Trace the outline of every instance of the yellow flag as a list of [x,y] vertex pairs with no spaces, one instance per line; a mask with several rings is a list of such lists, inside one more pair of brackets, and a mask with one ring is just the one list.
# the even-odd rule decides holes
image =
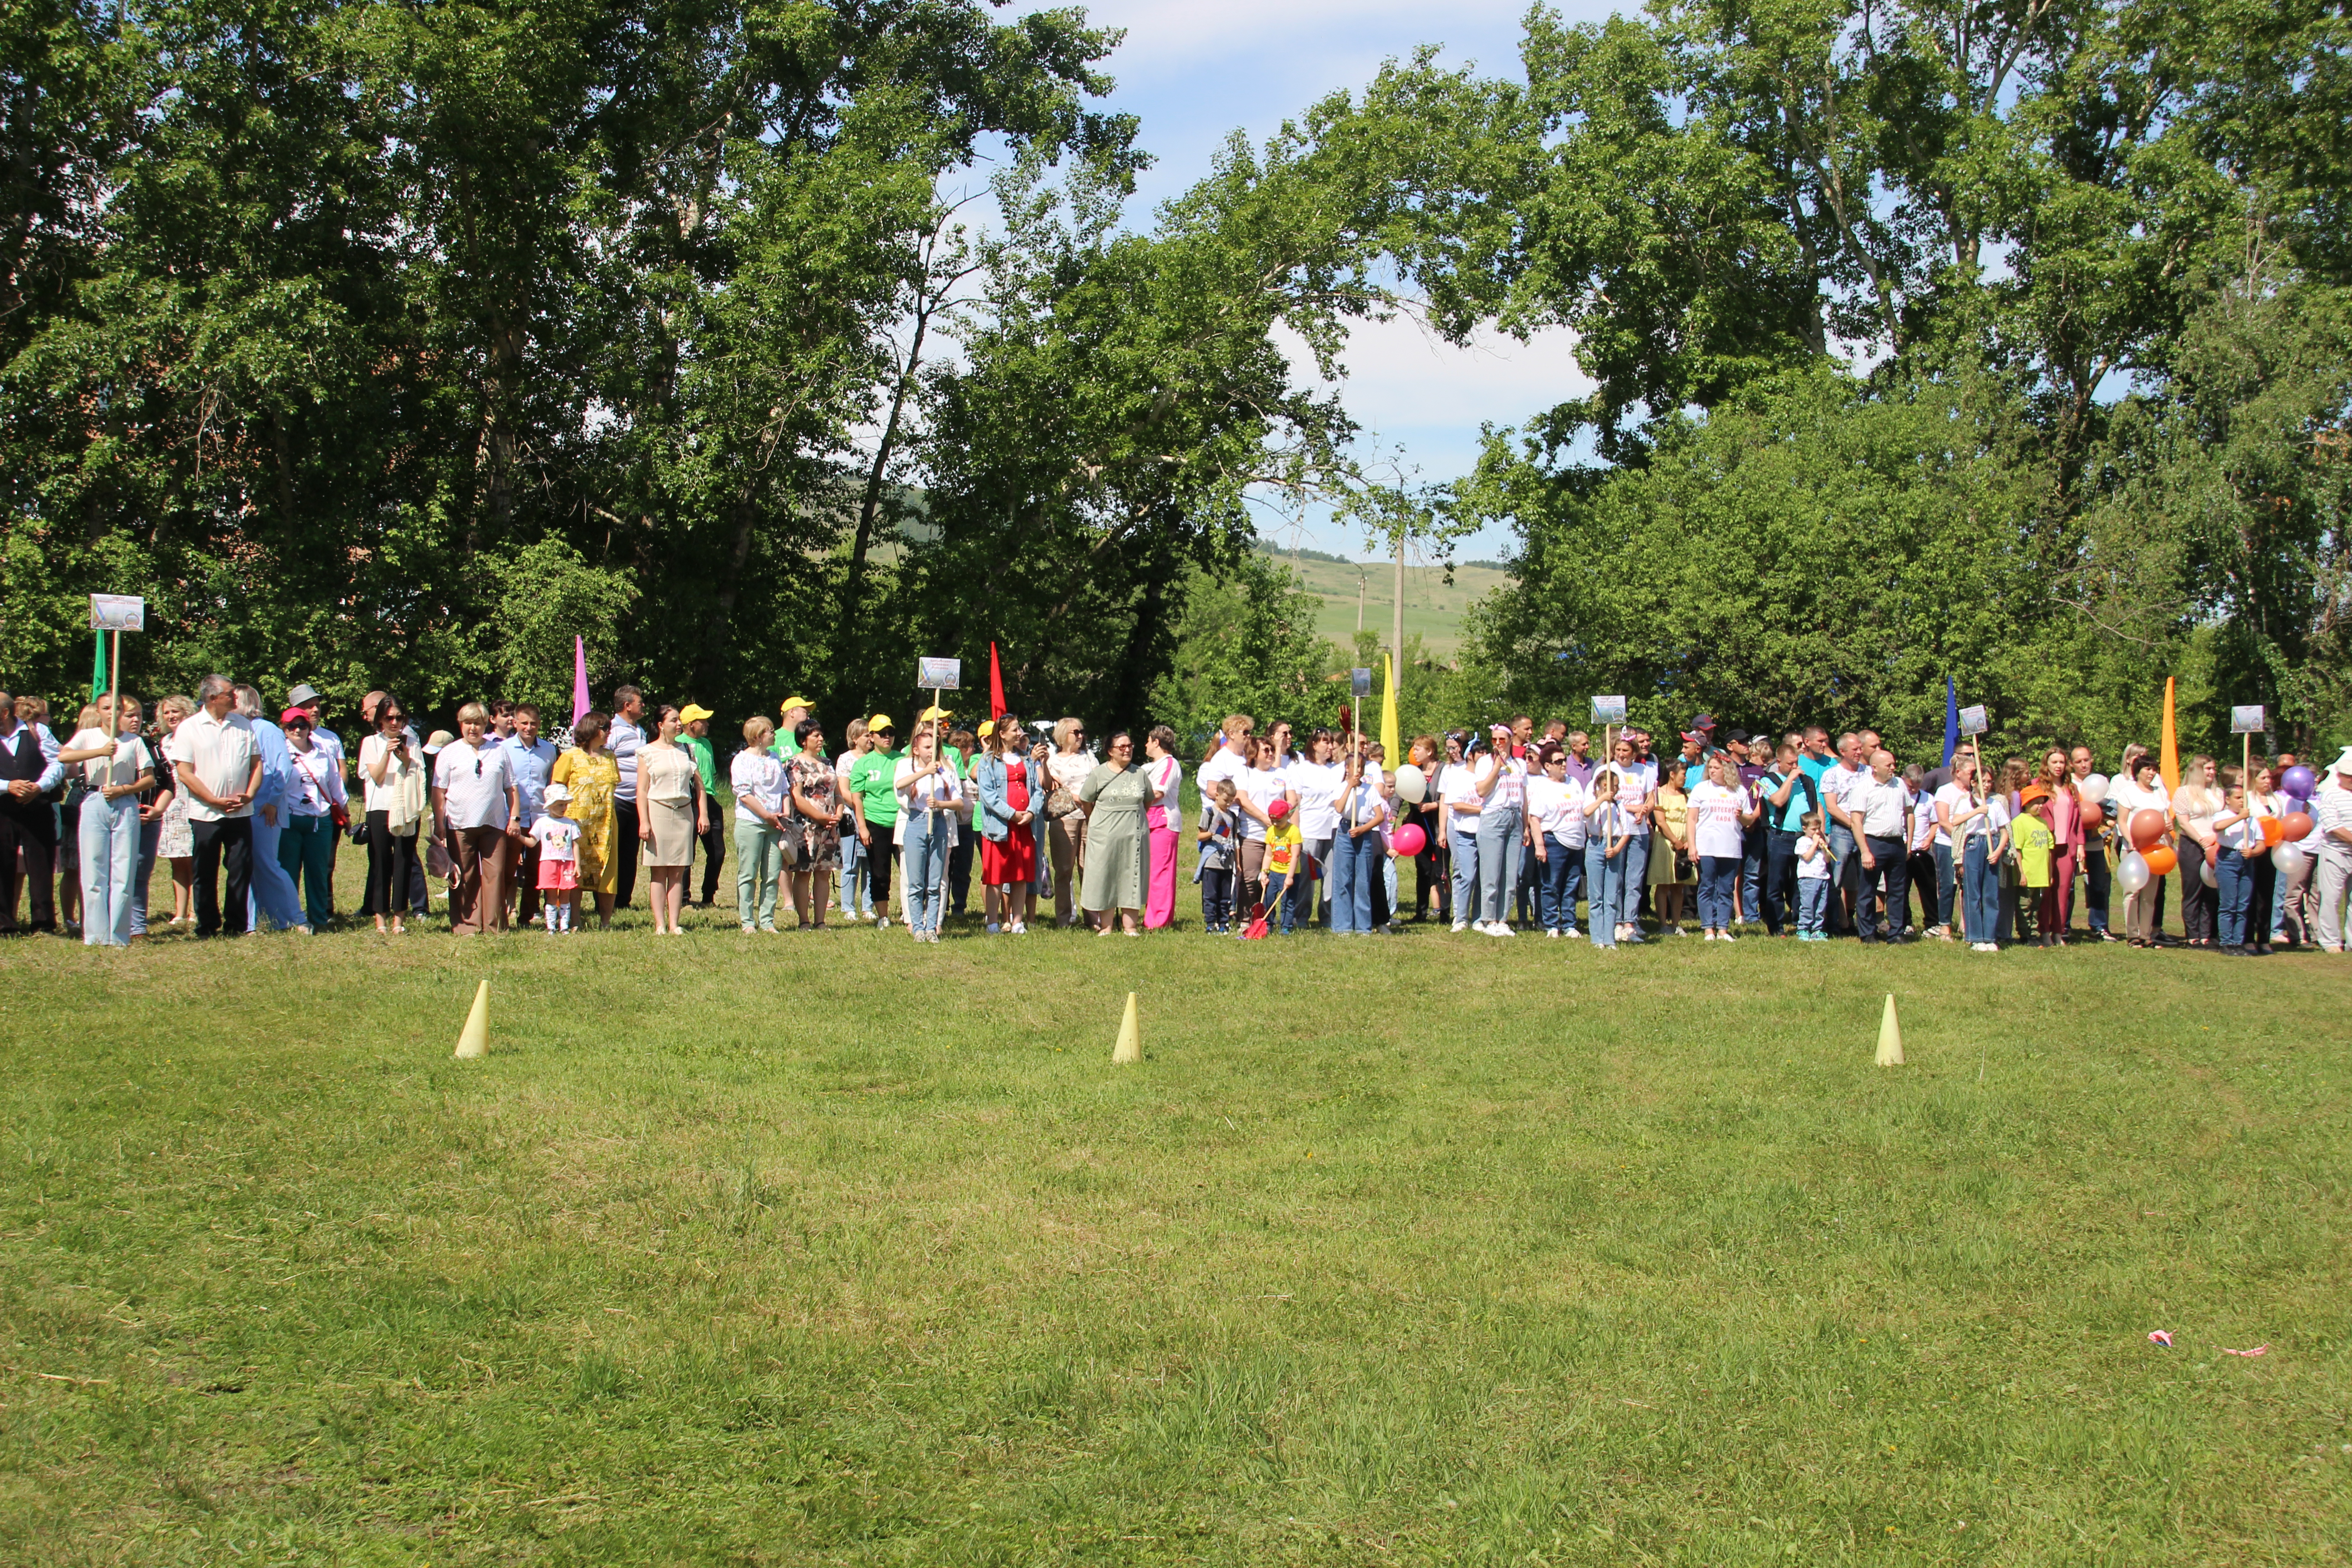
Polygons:
[[2168,677],[2165,693],[2161,742],[2159,755],[2159,770],[2168,793],[2177,792],[2179,787],[2179,773],[2175,721],[2175,680]]
[[1400,741],[1393,654],[1383,653],[1384,682],[1381,740],[1386,760],[1384,765],[1391,771],[1402,765],[1406,760]]

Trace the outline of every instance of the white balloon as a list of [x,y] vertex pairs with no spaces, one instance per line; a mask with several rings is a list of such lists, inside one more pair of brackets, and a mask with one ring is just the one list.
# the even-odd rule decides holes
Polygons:
[[2305,853],[2299,843],[2288,842],[2274,847],[2271,852],[2273,865],[2280,873],[2290,876],[2295,875],[2302,870],[2305,858]]
[[1417,765],[1407,763],[1396,769],[1395,784],[1399,797],[1411,804],[1421,804],[1426,797],[1428,785],[1426,776]]
[[2091,801],[2103,801],[2106,798],[2110,786],[2110,782],[2105,776],[2094,773],[2080,780],[2077,786],[2078,792],[2082,798]]
[[2146,887],[2150,879],[2151,873],[2147,862],[2139,853],[2134,851],[2125,855],[2117,864],[2115,876],[2116,882],[2128,895],[2137,893]]
[[2206,888],[2218,888],[2218,874],[2215,865],[2200,854],[2196,858],[2200,878]]

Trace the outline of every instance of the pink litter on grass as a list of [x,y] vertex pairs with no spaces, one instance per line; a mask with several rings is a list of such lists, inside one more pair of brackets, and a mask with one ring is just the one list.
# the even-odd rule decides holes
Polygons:
[[2243,1357],[2257,1357],[2266,1354],[2271,1348],[2265,1343],[2250,1349],[2242,1350],[2226,1347],[2219,1347],[2223,1353]]
[[2168,1331],[2158,1330],[2148,1332],[2147,1338],[2150,1342],[2168,1348],[2172,1346],[2172,1338]]

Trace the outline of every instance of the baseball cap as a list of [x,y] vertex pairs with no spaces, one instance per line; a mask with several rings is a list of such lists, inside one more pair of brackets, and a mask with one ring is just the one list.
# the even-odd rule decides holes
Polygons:
[[429,736],[423,749],[427,755],[435,754],[453,742],[456,737],[447,730],[436,730]]
[[786,698],[780,705],[780,712],[788,711],[795,708],[808,709],[815,706],[811,700],[801,696],[794,696]]
[[299,706],[286,708],[282,712],[279,722],[281,726],[289,725],[299,720],[306,724],[312,723],[312,717],[308,709]]
[[1717,726],[1717,721],[1712,714],[1703,713],[1695,717],[1691,722],[1691,730],[1705,732],[1712,731]]
[[698,721],[706,721],[715,716],[713,711],[690,701],[680,710],[680,723],[689,723]]
[[952,717],[952,711],[934,704],[922,711],[918,721],[929,721]]
[[1288,815],[1290,809],[1289,803],[1286,800],[1276,800],[1266,808],[1268,816],[1275,820],[1281,820]]
[[895,731],[895,725],[887,714],[877,713],[867,721],[868,731]]
[[2028,805],[2052,798],[2052,791],[2046,784],[2038,781],[2029,784],[2021,794],[2021,805]]
[[320,701],[320,693],[310,685],[304,683],[296,685],[289,693],[287,700],[290,708],[309,708]]
[[982,721],[978,727],[976,733],[979,738],[985,739],[992,737],[996,728],[995,721],[992,720]]

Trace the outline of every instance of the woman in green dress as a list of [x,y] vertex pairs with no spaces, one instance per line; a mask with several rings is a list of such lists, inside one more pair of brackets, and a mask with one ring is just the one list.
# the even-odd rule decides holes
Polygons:
[[1110,736],[1104,761],[1087,776],[1076,793],[1087,816],[1082,907],[1094,920],[1097,936],[1110,933],[1113,910],[1119,914],[1126,936],[1136,937],[1145,903],[1149,858],[1147,812],[1154,795],[1150,779],[1135,765],[1133,737],[1122,731]]

